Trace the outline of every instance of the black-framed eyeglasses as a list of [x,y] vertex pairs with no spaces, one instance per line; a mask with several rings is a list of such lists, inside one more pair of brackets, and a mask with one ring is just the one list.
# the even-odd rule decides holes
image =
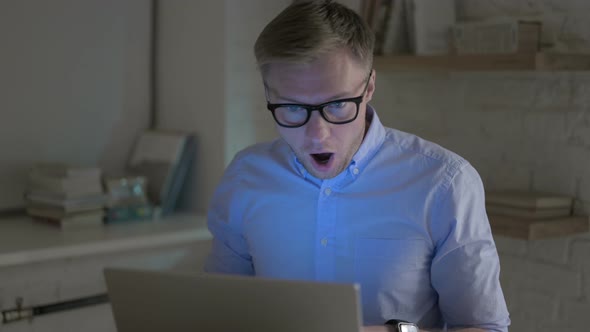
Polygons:
[[278,125],[287,128],[296,128],[305,125],[311,117],[312,111],[319,111],[324,120],[333,124],[344,124],[352,122],[357,118],[359,111],[359,107],[362,102],[368,87],[373,70],[371,70],[364,88],[362,94],[356,97],[339,99],[316,105],[285,103],[273,104],[267,101],[267,108],[272,114]]

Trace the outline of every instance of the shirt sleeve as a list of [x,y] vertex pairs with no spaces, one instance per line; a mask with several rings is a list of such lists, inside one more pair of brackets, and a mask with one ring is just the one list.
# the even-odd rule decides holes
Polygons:
[[215,192],[209,208],[208,217],[208,227],[213,236],[213,241],[210,253],[205,263],[204,268],[204,272],[247,275],[254,275],[254,270],[247,243],[242,234],[242,218],[244,209],[239,198],[240,182],[239,163],[240,155],[238,154],[226,170]]
[[510,320],[499,279],[500,267],[498,255],[485,209],[485,196],[482,182],[476,170],[470,164],[465,164],[450,181],[447,187],[443,188],[433,215],[431,226],[436,247],[431,267],[431,282],[439,297],[439,307],[449,328],[475,327],[490,331],[507,331]]

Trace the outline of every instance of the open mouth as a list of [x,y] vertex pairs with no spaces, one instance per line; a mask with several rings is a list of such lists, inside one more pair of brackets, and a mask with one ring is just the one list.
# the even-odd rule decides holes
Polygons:
[[329,162],[333,154],[334,153],[320,153],[316,154],[311,154],[312,158],[320,165],[327,165]]

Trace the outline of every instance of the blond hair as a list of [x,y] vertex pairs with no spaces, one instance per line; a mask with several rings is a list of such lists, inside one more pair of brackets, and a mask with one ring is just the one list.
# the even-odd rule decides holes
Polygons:
[[347,48],[358,62],[370,70],[373,62],[374,34],[366,22],[354,11],[341,4],[329,0],[311,1],[295,1],[285,9],[266,26],[257,39],[254,48],[255,55],[258,66],[263,71],[268,64],[275,62],[306,63],[312,62],[320,56],[341,48]]

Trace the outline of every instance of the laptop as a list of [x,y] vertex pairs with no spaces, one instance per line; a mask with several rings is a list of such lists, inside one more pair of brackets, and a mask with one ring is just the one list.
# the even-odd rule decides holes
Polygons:
[[118,332],[161,332],[165,331],[218,332],[322,332],[330,331],[351,332],[359,332],[362,321],[359,288],[358,284],[346,284],[268,279],[252,277],[197,273],[113,268],[108,268],[104,272],[109,296],[116,325]]

